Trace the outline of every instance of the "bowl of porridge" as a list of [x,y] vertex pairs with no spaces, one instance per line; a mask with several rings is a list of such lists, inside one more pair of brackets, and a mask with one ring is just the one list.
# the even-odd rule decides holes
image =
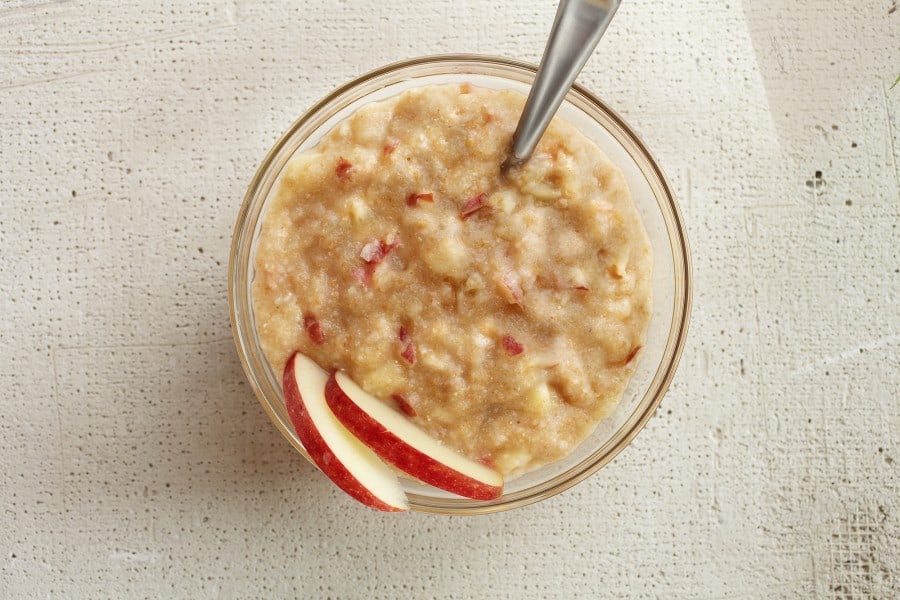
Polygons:
[[629,443],[654,412],[673,377],[686,336],[691,297],[690,257],[684,226],[670,186],[646,147],[619,116],[581,86],[574,86],[529,162],[508,172],[500,169],[536,67],[503,58],[457,55],[420,58],[384,67],[335,90],[298,119],[268,153],[251,183],[237,219],[229,267],[230,308],[237,349],[250,384],[277,428],[297,450],[310,459],[285,407],[281,373],[295,351],[309,357],[327,371],[340,371],[447,447],[502,474],[503,495],[490,501],[461,498],[404,476],[399,479],[412,509],[436,513],[481,514],[527,505],[566,490],[604,466]]

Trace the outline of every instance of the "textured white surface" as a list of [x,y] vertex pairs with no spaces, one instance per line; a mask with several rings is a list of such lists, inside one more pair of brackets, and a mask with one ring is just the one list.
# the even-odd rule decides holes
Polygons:
[[900,71],[900,10],[892,0],[626,1],[580,80],[605,98],[640,131],[676,187],[691,233],[696,281],[692,331],[677,379],[656,417],[616,461],[573,491],[525,509],[482,518],[381,514],[356,506],[288,447],[246,387],[230,338],[225,286],[230,230],[246,185],[270,145],[299,113],[336,85],[381,64],[417,55],[452,51],[483,52],[537,61],[556,6],[551,1],[190,2],[98,3],[11,1],[0,6],[0,598],[251,597],[356,598],[895,598],[900,597],[900,308],[900,122],[900,87],[888,89]]

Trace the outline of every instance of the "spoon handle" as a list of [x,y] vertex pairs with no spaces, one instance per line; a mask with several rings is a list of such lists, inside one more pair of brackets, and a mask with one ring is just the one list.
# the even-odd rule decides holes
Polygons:
[[530,157],[543,134],[575,80],[598,43],[619,5],[621,0],[561,0],[537,74],[515,132],[510,155],[504,166],[508,167],[520,165]]

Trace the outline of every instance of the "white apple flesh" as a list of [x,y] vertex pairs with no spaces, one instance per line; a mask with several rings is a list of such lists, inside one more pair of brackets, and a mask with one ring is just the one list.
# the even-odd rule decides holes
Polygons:
[[286,364],[283,379],[283,388],[286,408],[300,440],[312,459],[322,472],[344,491],[363,504],[382,511],[398,512],[408,509],[407,499],[395,473],[337,419],[327,405],[324,394],[330,375],[307,357],[297,353]]
[[380,401],[361,388],[343,372],[337,372],[329,378],[325,388],[325,399],[334,414],[348,430],[369,447],[380,457],[406,473],[430,485],[461,496],[479,500],[490,500],[498,498],[502,494],[503,482],[502,476],[495,470],[464,457],[453,450],[445,446],[412,423],[406,417]]

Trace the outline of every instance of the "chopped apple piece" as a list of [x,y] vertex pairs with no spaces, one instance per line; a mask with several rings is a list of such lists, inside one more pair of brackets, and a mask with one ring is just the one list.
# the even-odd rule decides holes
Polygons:
[[524,298],[524,292],[521,285],[521,281],[517,272],[510,267],[502,276],[495,278],[495,282],[500,284],[498,289],[500,296],[510,304],[514,304],[522,306]]
[[395,393],[390,396],[397,404],[401,411],[409,417],[413,417],[417,416],[417,412],[414,408],[404,396],[398,393]]
[[464,221],[482,208],[487,197],[487,193],[481,193],[466,201],[461,210],[460,216]]
[[519,343],[512,335],[507,334],[502,337],[502,343],[503,347],[509,355],[514,357],[523,353],[525,348],[523,344]]
[[335,172],[338,178],[342,181],[349,181],[351,178],[351,172],[353,168],[353,165],[343,157],[340,157],[335,169]]
[[390,252],[399,245],[399,241],[395,239],[388,243],[380,240],[374,240],[366,243],[360,253],[360,256],[367,264],[376,265],[383,261]]
[[632,348],[627,356],[623,360],[618,363],[618,366],[623,367],[629,365],[635,358],[643,347],[642,345],[637,345]]
[[366,244],[362,249],[359,256],[367,263],[379,261],[383,258],[382,242],[375,240]]
[[407,204],[409,207],[413,207],[417,206],[421,202],[427,202],[432,203],[434,202],[434,198],[432,193],[427,193],[423,194],[417,193],[413,193],[408,196],[407,200]]
[[325,337],[319,321],[315,316],[310,314],[304,317],[304,326],[311,341],[318,346],[325,342]]
[[369,217],[369,208],[361,198],[357,197],[353,197],[347,201],[347,208],[350,215],[354,221],[358,223],[363,221]]
[[461,243],[457,237],[447,231],[443,236],[427,247],[422,257],[429,268],[436,273],[456,280],[460,280],[467,276],[470,258],[467,248]]
[[416,356],[415,347],[409,334],[405,327],[401,326],[399,330],[398,336],[400,343],[400,354],[403,359],[411,365],[414,365],[416,361]]
[[567,275],[572,288],[580,290],[588,290],[587,283],[587,278],[583,270],[577,267],[569,268]]
[[530,389],[526,395],[526,406],[530,411],[539,415],[545,415],[549,410],[551,403],[551,399],[549,387],[546,383],[539,383]]
[[535,181],[537,182],[532,182],[522,188],[522,191],[531,195],[536,199],[540,201],[546,201],[558,199],[561,195],[560,190],[546,183]]

